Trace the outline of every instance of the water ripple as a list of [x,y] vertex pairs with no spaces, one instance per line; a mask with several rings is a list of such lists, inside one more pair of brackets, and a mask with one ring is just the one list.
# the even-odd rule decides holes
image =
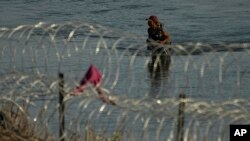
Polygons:
[[133,5],[127,5],[121,6],[121,8],[126,9],[138,9],[145,8],[152,7],[152,5],[137,5],[131,4]]
[[95,14],[102,14],[107,13],[113,10],[111,9],[104,9],[100,10],[95,10],[90,12],[90,13]]

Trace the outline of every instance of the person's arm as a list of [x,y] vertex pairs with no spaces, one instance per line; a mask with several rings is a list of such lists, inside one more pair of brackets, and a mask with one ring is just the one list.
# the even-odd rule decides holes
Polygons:
[[148,40],[152,40],[152,31],[149,27],[148,30]]
[[163,25],[161,22],[159,28],[162,35],[164,39],[164,40],[160,42],[160,44],[164,44],[172,42],[171,41],[170,36],[166,31],[165,33]]
[[148,36],[147,40],[146,40],[148,45],[152,45],[152,44],[154,41],[152,35],[152,29],[148,28]]
[[161,34],[163,35],[164,39],[164,40],[159,43],[162,44],[170,43],[171,39],[170,41],[170,37],[168,33],[163,30],[161,30]]

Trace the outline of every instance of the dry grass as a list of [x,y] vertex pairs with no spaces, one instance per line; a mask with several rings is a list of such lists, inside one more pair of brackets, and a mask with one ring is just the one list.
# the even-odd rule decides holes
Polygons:
[[123,135],[123,133],[121,132],[115,132],[109,137],[104,134],[96,134],[94,130],[93,129],[90,124],[88,124],[85,132],[85,141],[121,141],[121,139]]
[[28,118],[27,114],[24,109],[21,109],[15,104],[11,102],[3,102],[2,104],[1,102],[0,113],[1,120],[0,129],[0,141],[37,141],[52,140],[51,138],[46,131],[41,131],[43,132],[37,130],[35,124]]
[[[85,131],[83,135],[75,135],[77,134],[68,135],[66,140],[75,141],[121,141],[124,134],[122,133],[124,132],[115,131],[112,135],[108,135],[105,133],[99,133],[95,132],[90,123],[89,122],[86,126]],[[130,139],[126,139],[126,141],[133,141]]]
[[[35,123],[31,120],[30,121],[27,115],[28,115],[25,111],[23,107],[27,107],[23,104],[22,107],[17,108],[17,106],[11,102],[0,103],[0,141],[48,141],[59,140],[58,138],[56,139],[54,137],[58,135],[49,135],[48,130],[42,131],[41,130],[43,129],[38,130],[39,127],[36,127]],[[112,135],[108,136],[104,133],[96,133],[92,127],[91,124],[87,124],[85,130],[84,136],[79,135],[75,134],[67,135],[65,138],[66,141],[68,140],[73,141],[83,141],[81,140],[88,141],[121,141],[124,134],[124,133],[119,131],[115,131]]]

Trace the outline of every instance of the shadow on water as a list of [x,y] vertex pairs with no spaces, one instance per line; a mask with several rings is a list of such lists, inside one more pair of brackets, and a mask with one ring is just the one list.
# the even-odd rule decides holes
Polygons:
[[169,68],[171,61],[171,59],[170,50],[163,48],[159,48],[153,51],[152,50],[151,60],[152,61],[148,63],[148,70],[150,74],[151,86],[149,96],[153,98],[159,98],[162,92],[161,90],[166,84],[168,78],[169,72]]

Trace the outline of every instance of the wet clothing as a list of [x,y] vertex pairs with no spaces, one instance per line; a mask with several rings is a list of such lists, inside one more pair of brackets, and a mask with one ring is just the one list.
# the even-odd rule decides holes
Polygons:
[[[166,37],[163,34],[163,27],[161,23],[159,27],[154,29],[155,28],[148,28],[148,34],[147,45],[148,43],[147,49],[152,51],[152,62],[156,62],[155,61],[158,56],[160,60],[166,63],[162,63],[164,64],[168,64],[165,62],[168,62],[169,63],[171,59],[170,60],[170,56],[172,53],[172,49],[165,46],[167,44],[171,44],[171,42],[166,42],[165,45],[160,44],[156,44],[160,42],[160,41],[164,41]],[[166,61],[167,59],[169,61]],[[164,59],[165,61],[163,61]]]
[[[159,43],[161,41],[165,40],[165,38],[163,34],[161,33],[165,31],[163,31],[163,26],[161,23],[160,26],[155,29],[151,28],[152,27],[148,28],[148,37],[147,41],[148,45],[147,49],[149,50],[153,50],[151,49],[155,48],[156,45],[153,43]],[[169,44],[171,43],[167,43],[165,44]]]
[[[159,22],[156,16],[150,16],[150,18],[148,18],[153,21],[150,21],[148,23],[149,27],[148,30],[147,49],[150,50],[151,50],[151,57],[152,61],[151,63],[155,70],[155,66],[161,70],[163,69],[161,68],[166,68],[168,71],[169,66],[171,62],[171,51],[169,47],[166,47],[166,44],[170,44],[170,42],[167,42],[169,37],[165,31],[164,33],[163,26],[160,22],[160,25],[156,28],[151,28],[156,26],[154,25]],[[160,43],[164,40],[164,44]]]
[[148,28],[148,37],[149,41],[150,39],[156,41],[163,41],[164,39],[164,37],[161,32],[163,29],[162,25],[161,23],[159,27],[155,29],[151,28]]

